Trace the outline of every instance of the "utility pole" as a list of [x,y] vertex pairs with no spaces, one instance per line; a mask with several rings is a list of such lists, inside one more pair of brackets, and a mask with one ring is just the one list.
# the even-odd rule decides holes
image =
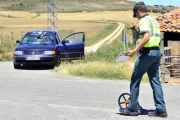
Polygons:
[[48,16],[47,25],[47,29],[50,30],[58,31],[58,25],[57,10],[57,1],[59,0],[48,0],[47,6],[48,12],[47,18]]

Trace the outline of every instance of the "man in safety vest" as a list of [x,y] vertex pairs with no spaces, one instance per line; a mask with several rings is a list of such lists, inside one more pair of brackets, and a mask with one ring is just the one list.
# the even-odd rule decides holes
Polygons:
[[124,108],[120,109],[120,112],[127,115],[136,116],[138,115],[138,104],[139,88],[141,80],[144,74],[147,72],[151,86],[153,90],[153,93],[156,110],[154,112],[150,112],[149,111],[148,116],[153,117],[167,117],[166,107],[164,101],[163,92],[161,84],[159,80],[159,65],[161,57],[161,53],[159,49],[160,39],[161,41],[160,31],[160,27],[158,23],[155,19],[151,17],[147,14],[147,10],[145,5],[144,2],[138,2],[134,7],[133,9],[134,15],[133,17],[137,17],[139,19],[139,23],[140,37],[138,46],[133,50],[132,51],[128,51],[128,56],[132,57],[139,51],[140,54],[135,64],[133,72],[131,77],[131,81],[130,88],[131,96],[129,104],[127,108]]

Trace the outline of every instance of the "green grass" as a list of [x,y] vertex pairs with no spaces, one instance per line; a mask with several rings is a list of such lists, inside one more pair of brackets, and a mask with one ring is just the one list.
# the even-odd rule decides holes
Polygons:
[[5,28],[7,27],[1,27],[0,25],[0,30],[4,29]]
[[0,14],[1,17],[5,17],[12,18],[21,18],[19,17],[8,15],[6,15]]
[[35,7],[32,5],[26,5],[22,4],[24,5],[16,4],[12,4],[11,6],[7,7],[5,7],[5,9],[13,11],[29,11],[33,9]]
[[98,33],[94,35],[95,34],[87,34],[86,37],[85,46],[89,46],[94,44],[98,42],[109,35],[111,33],[118,27],[118,24],[116,23],[111,23],[111,24],[106,27],[106,28],[102,30]]
[[[119,53],[124,51],[123,43],[122,38],[122,34],[119,34],[121,35],[117,37],[116,40],[114,40],[112,44],[107,44],[100,47],[101,48],[96,51],[98,52],[88,54],[86,55],[86,59],[89,61],[97,61],[95,60],[102,61],[107,61],[111,62],[112,60],[116,58]],[[133,49],[135,46],[130,44],[132,39],[132,33],[130,29],[127,29],[128,25],[124,25],[126,26],[124,28],[128,37],[129,42],[128,47],[129,45],[129,49]],[[126,46],[126,51],[128,51],[127,47]]]

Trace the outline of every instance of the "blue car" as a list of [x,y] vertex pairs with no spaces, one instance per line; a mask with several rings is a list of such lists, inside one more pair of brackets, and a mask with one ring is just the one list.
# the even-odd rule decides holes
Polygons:
[[15,48],[13,55],[13,61],[14,67],[15,69],[19,69],[23,64],[35,65],[39,64],[50,65],[53,67],[60,64],[60,61],[65,60],[75,60],[84,59],[84,47],[85,37],[85,33],[83,32],[74,33],[68,36],[64,39],[62,40],[58,32],[54,31],[45,30],[41,31],[30,31],[25,34],[21,41],[19,39],[15,42],[20,44]]

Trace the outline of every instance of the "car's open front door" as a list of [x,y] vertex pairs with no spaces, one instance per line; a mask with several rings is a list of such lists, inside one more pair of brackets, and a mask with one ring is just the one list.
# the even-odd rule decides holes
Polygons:
[[84,47],[85,37],[85,33],[83,32],[77,32],[79,33],[74,33],[68,36],[64,39],[63,40],[61,44],[59,44],[60,50],[60,54],[61,60],[75,60],[82,59],[86,58],[84,56]]

